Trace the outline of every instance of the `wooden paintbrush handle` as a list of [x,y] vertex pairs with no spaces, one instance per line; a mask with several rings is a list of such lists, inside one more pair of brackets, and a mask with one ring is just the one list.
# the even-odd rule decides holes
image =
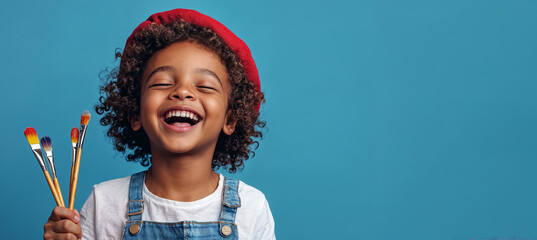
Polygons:
[[69,200],[69,209],[72,210],[73,210],[76,192],[77,184],[78,180],[78,176],[80,164],[80,160],[82,149],[80,148],[76,150],[78,151],[77,152],[75,160],[75,166],[73,174],[73,178],[70,190],[71,190]]
[[62,206],[61,203],[61,202],[57,194],[56,189],[48,171],[44,171],[44,174],[46,178],[48,184],[55,200],[58,206]]
[[72,165],[71,168],[70,180],[69,187],[69,198],[70,196],[72,191],[71,186],[72,186],[74,171],[74,165]]
[[54,178],[53,180],[57,194],[59,197],[61,204],[62,207],[65,207],[65,205],[63,197],[59,183],[57,178]]

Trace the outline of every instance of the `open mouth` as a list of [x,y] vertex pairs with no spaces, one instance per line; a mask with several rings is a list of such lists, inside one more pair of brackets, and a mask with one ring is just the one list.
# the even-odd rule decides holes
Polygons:
[[201,121],[202,117],[197,114],[193,112],[189,111],[179,110],[170,110],[164,114],[164,122],[170,125],[172,125],[178,127],[185,127],[192,126],[196,124]]

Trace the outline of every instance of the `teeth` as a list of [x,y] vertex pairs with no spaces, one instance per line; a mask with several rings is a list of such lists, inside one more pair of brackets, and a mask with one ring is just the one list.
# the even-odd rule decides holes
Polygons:
[[169,111],[166,115],[166,119],[168,119],[172,117],[186,117],[192,119],[196,121],[198,121],[198,119],[197,115],[193,113],[188,111],[184,111],[172,110],[173,111]]

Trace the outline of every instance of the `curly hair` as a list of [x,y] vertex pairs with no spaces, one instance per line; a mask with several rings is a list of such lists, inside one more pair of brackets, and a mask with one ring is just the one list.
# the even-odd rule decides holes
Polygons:
[[139,161],[142,166],[149,166],[151,162],[151,151],[148,138],[143,128],[135,132],[131,127],[129,119],[139,115],[140,108],[141,77],[146,63],[153,54],[174,42],[187,41],[194,41],[204,46],[219,56],[227,70],[232,91],[228,101],[228,108],[231,112],[228,118],[229,121],[236,121],[235,131],[230,135],[221,133],[217,142],[212,162],[212,168],[216,170],[222,167],[232,173],[242,169],[245,161],[251,156],[255,156],[252,146],[258,147],[260,143],[253,138],[262,138],[261,128],[265,127],[265,122],[259,119],[259,114],[255,107],[264,102],[264,94],[255,90],[254,84],[248,80],[239,59],[226,43],[211,30],[181,20],[167,25],[161,25],[153,24],[135,34],[130,45],[122,53],[116,49],[116,59],[121,58],[119,67],[101,72],[100,77],[104,82],[100,89],[99,103],[95,107],[96,113],[103,115],[100,121],[101,125],[108,126],[107,136],[111,137],[116,150],[125,154],[127,149],[134,150],[126,156],[127,161]]

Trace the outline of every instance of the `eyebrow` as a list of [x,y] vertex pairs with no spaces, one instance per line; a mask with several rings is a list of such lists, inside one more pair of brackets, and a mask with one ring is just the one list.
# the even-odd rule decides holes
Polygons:
[[222,83],[220,79],[217,74],[210,70],[205,68],[196,68],[195,71],[197,73],[199,73],[212,76],[218,80],[219,84],[223,87]]
[[145,85],[147,84],[149,80],[152,76],[153,75],[159,72],[176,72],[176,70],[173,66],[165,65],[167,66],[162,66],[155,69],[150,73],[146,79],[145,83],[143,84]]

